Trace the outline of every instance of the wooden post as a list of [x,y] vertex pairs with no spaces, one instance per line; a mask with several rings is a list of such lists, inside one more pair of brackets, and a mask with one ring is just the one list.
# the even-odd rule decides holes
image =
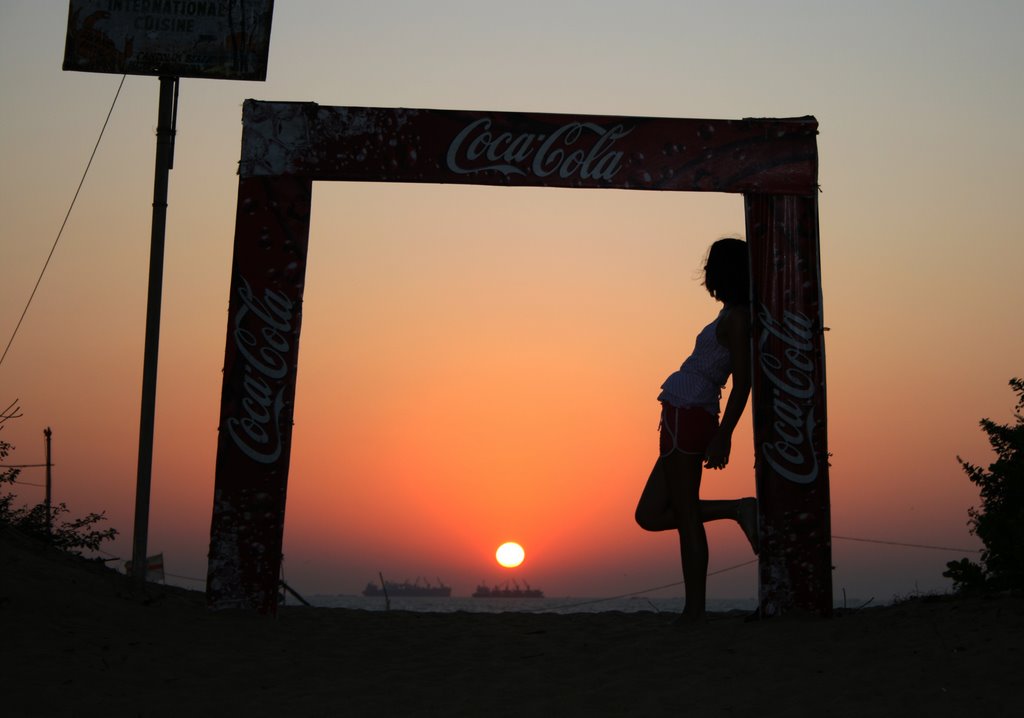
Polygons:
[[45,466],[46,470],[45,483],[45,500],[46,528],[47,536],[52,537],[52,500],[51,444],[52,430],[48,427],[44,430],[45,444]]

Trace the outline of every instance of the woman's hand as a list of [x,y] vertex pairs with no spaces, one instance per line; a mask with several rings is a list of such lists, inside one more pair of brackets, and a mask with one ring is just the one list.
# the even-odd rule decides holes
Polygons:
[[720,429],[712,438],[709,444],[706,452],[704,464],[706,468],[713,469],[723,469],[728,463],[731,447],[731,433]]

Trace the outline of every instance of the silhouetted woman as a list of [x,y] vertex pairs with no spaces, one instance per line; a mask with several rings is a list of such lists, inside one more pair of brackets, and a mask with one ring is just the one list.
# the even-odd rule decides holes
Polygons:
[[[756,554],[758,537],[756,499],[750,498],[727,500],[700,500],[699,493],[703,465],[710,469],[723,469],[729,461],[732,433],[746,405],[751,386],[751,362],[749,260],[745,241],[726,237],[715,242],[708,251],[703,283],[713,298],[724,305],[717,317],[698,334],[693,352],[661,387],[660,455],[648,479],[634,515],[639,526],[650,531],[678,530],[686,599],[682,620],[700,620],[705,610],[708,551],[704,522],[720,519],[733,519],[740,525]],[[721,391],[731,373],[733,385],[719,421]]]

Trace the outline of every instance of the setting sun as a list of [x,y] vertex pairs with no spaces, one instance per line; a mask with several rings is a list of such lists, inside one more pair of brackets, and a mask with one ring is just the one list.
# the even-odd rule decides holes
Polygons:
[[496,554],[497,562],[502,566],[508,568],[513,568],[519,566],[523,561],[525,557],[524,549],[517,543],[513,542],[507,542],[498,547]]

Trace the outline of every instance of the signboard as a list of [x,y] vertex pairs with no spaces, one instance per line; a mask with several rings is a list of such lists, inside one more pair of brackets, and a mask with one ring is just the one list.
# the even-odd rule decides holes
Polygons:
[[814,118],[719,120],[322,106],[312,103],[248,102],[244,105],[242,149],[220,417],[207,595],[210,607],[276,611],[282,544],[312,186],[313,181],[369,181],[729,192],[745,194],[754,298],[754,420],[762,535],[760,596],[762,614],[773,615],[799,610],[827,614],[831,608],[831,551],[817,212],[817,122]]
[[63,69],[90,72],[159,76],[263,81],[266,77],[274,0],[71,0]]

